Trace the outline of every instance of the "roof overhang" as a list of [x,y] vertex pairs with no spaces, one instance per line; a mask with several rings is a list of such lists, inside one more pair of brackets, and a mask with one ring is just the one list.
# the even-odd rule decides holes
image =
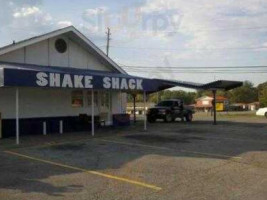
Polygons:
[[243,85],[243,82],[237,81],[221,80],[217,80],[219,81],[216,81],[202,85],[202,89],[205,90],[229,90],[239,87]]

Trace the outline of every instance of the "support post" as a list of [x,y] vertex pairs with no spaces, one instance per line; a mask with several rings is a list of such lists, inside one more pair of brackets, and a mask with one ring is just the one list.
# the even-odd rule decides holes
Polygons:
[[91,133],[93,137],[94,135],[94,127],[95,129],[94,124],[94,91],[92,88],[91,93],[92,91],[91,98],[91,107],[92,105],[91,112]]
[[146,109],[146,94],[145,90],[143,95],[144,101],[144,131],[147,131],[147,122]]
[[43,135],[47,135],[47,129],[46,122],[43,122]]
[[109,90],[108,94],[109,95],[108,98],[109,98],[108,101],[109,101],[108,104],[109,104],[108,109],[108,125],[111,125],[112,123],[112,115],[111,117],[112,113],[112,109],[111,111],[112,107],[112,104],[111,106],[112,101],[111,97],[112,98],[111,90],[110,92]]
[[123,111],[122,106],[122,94],[121,89],[119,93],[120,97],[120,114],[122,114],[122,109]]
[[136,94],[133,94],[133,105],[134,119],[134,123],[136,123]]
[[15,100],[16,104],[15,106],[16,110],[16,143],[18,146],[20,142],[19,139],[19,88],[16,88],[16,96],[15,94],[16,98],[16,102]]
[[212,90],[213,96],[213,116],[214,120],[213,121],[213,125],[216,125],[217,124],[217,120],[216,116],[217,118],[216,113],[217,115],[216,110],[216,90]]
[[59,129],[60,134],[63,134],[63,120],[60,120],[60,125],[59,123],[60,127],[60,131]]

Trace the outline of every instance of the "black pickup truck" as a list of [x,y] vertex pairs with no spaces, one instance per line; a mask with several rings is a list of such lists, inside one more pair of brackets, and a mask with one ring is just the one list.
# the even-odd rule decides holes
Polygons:
[[184,118],[187,122],[191,122],[193,118],[193,114],[194,112],[190,107],[186,107],[181,99],[174,99],[170,100],[165,100],[158,103],[155,107],[148,109],[147,114],[147,118],[148,122],[152,123],[156,121],[158,119],[162,119],[166,122],[176,121],[174,120],[177,118],[181,118],[183,122],[184,120]]

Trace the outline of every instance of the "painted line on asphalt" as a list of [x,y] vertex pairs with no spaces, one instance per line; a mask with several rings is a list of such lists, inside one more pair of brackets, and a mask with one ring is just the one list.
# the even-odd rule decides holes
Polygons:
[[163,150],[173,151],[180,152],[195,154],[201,155],[204,156],[209,156],[225,158],[232,159],[242,159],[242,157],[234,156],[230,156],[226,155],[218,154],[207,153],[194,151],[182,150],[178,150],[166,147],[162,147],[151,145],[147,145],[134,143],[124,142],[112,140],[103,139],[99,138],[95,138],[95,140],[97,140],[107,142],[119,144],[134,146],[138,146],[143,147],[156,149]]
[[13,155],[27,159],[36,161],[49,164],[51,165],[58,166],[60,167],[69,169],[83,172],[96,175],[110,179],[111,179],[123,182],[128,183],[135,185],[140,186],[151,189],[159,191],[160,190],[162,190],[162,188],[154,185],[148,184],[143,182],[137,181],[130,179],[116,176],[107,174],[100,172],[89,170],[64,164],[59,163],[52,161],[41,159],[26,155],[11,151],[4,151],[5,153]]
[[[258,140],[241,139],[238,138],[224,137],[208,136],[204,135],[192,134],[186,134],[186,136],[198,137],[202,137],[206,139],[210,139],[223,140],[230,140],[244,142],[251,142],[260,143],[267,144],[267,142],[266,141]],[[177,135],[184,136],[185,134],[178,133]]]

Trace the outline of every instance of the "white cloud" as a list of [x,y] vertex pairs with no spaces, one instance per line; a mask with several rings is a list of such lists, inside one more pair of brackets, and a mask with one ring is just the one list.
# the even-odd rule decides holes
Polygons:
[[106,7],[96,7],[98,8],[90,9],[84,10],[86,11],[82,14],[85,16],[89,17],[90,15],[90,17],[96,15],[104,13],[109,9]]
[[140,9],[145,13],[152,12],[160,12],[166,10],[177,10],[182,16],[181,25],[175,30],[190,38],[191,38],[184,47],[193,48],[204,48],[247,47],[257,45],[259,37],[261,33],[259,29],[253,32],[253,36],[246,34],[246,30],[243,30],[244,35],[238,31],[209,31],[223,28],[234,27],[241,27],[262,26],[264,21],[267,21],[267,15],[265,14],[267,10],[267,2],[259,0],[258,1],[250,0],[237,1],[223,0],[215,0],[217,1],[209,0],[205,1],[193,0],[189,1],[177,0],[170,0],[166,1],[162,0],[148,0],[144,6]]
[[40,9],[38,7],[34,6],[32,7],[23,7],[19,9],[13,14],[14,18],[26,17],[30,15],[33,15],[42,13]]
[[72,25],[72,22],[70,21],[61,21],[57,22],[57,25],[60,27],[58,28],[62,28],[67,27]]

